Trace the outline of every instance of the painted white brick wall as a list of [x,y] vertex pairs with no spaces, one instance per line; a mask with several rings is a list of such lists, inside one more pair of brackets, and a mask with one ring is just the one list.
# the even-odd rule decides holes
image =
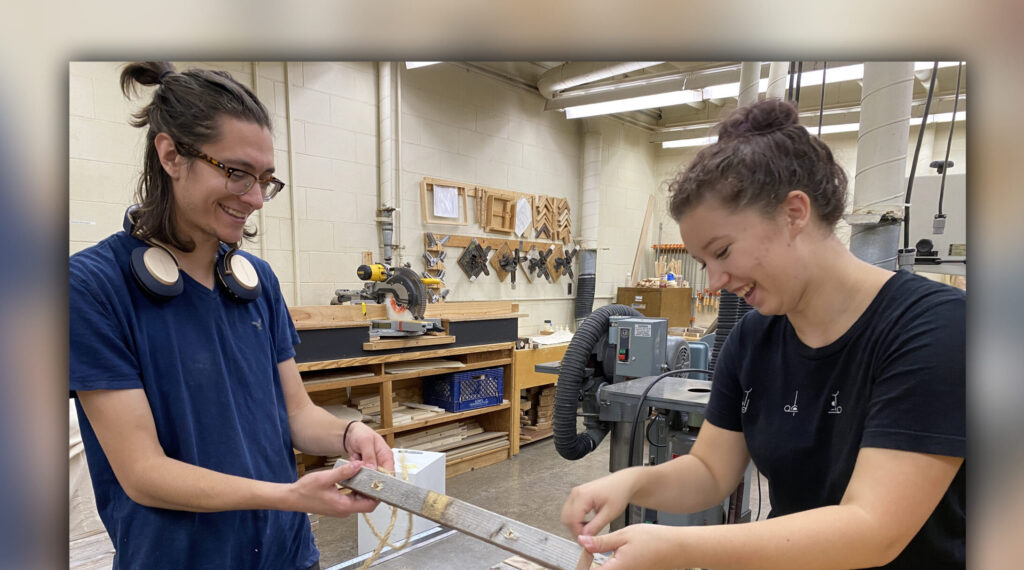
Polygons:
[[[289,172],[284,62],[258,63],[257,92],[273,117],[277,175],[289,184],[282,195],[264,206],[260,240],[245,247],[270,262],[291,305],[300,292],[302,305],[327,304],[336,289],[362,287],[354,273],[365,250],[380,254],[376,217],[378,178],[378,144],[376,62],[288,62],[295,172]],[[401,255],[418,272],[423,271],[424,231],[484,236],[486,232],[474,223],[453,230],[450,226],[421,224],[420,183],[424,175],[522,192],[568,198],[573,214],[573,232],[580,232],[580,205],[582,137],[579,121],[566,120],[561,113],[543,111],[544,100],[537,96],[453,66],[440,65],[402,73],[401,156],[399,235],[405,248]],[[76,62],[69,65],[70,253],[89,246],[118,230],[125,207],[131,202],[142,160],[144,131],[128,126],[129,115],[146,96],[127,101],[119,91],[119,63]],[[606,119],[602,123],[605,132],[600,215],[598,307],[607,303],[632,261],[647,195],[657,189],[656,150],[643,132]],[[513,299],[521,305],[520,333],[534,335],[546,318],[561,326],[572,323],[573,299],[565,292],[568,281],[527,283],[520,275],[517,290],[491,276],[469,283],[455,261],[462,249],[449,250],[447,277],[453,300]],[[176,63],[179,70],[192,66],[227,70],[247,86],[253,82],[250,62]],[[298,216],[299,266],[298,286],[293,269],[292,234],[292,194]]]

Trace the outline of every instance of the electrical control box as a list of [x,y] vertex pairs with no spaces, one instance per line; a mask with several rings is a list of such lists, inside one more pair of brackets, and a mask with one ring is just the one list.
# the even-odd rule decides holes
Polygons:
[[632,378],[658,375],[666,370],[665,365],[667,361],[666,348],[667,340],[668,318],[611,317],[608,338],[610,343],[615,345],[615,375]]

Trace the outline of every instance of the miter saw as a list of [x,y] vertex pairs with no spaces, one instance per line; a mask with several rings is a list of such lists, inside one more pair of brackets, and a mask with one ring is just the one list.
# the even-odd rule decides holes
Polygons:
[[388,319],[371,319],[370,337],[389,336],[408,336],[419,335],[430,332],[443,332],[441,320],[436,318],[425,319],[424,315],[429,298],[426,285],[439,280],[422,278],[409,267],[393,268],[380,263],[369,265],[362,265],[357,268],[357,276],[368,283],[360,290],[339,289],[335,293],[335,298],[331,300],[331,304],[342,304],[348,302],[370,301],[386,306]]

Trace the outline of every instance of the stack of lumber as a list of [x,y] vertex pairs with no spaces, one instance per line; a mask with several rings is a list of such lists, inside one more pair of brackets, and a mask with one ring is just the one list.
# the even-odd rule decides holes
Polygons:
[[403,402],[393,407],[392,418],[393,426],[399,426],[424,420],[442,415],[446,413],[445,409],[440,407],[436,406],[413,402]]
[[[392,391],[392,413],[393,425],[396,426],[423,420],[440,415],[444,410],[435,406],[423,406],[422,401],[422,393],[417,387],[406,387]],[[364,416],[364,421],[377,430],[381,427],[381,413],[380,396],[376,391],[362,394],[353,394],[349,400],[351,405],[356,407]]]
[[522,391],[520,420],[521,428],[520,442],[531,442],[551,436],[553,432],[553,416],[555,393],[554,385],[543,387],[531,388]]
[[363,414],[364,418],[371,427],[380,428],[380,415],[381,411],[380,400],[380,396],[376,394],[366,394],[364,395],[353,395],[350,399],[350,405],[355,406],[357,410]]
[[476,420],[470,420],[451,423],[401,436],[395,437],[395,447],[428,451],[445,452],[447,461],[452,461],[487,451],[509,446],[508,434],[504,432],[485,431]]

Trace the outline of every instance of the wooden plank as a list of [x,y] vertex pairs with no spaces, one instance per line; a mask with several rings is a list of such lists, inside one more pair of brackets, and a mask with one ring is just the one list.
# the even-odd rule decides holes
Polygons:
[[498,438],[502,436],[507,436],[508,434],[504,432],[483,432],[481,433],[469,434],[464,437],[457,443],[437,446],[433,450],[442,452],[464,446],[468,446],[474,444]]
[[511,363],[511,359],[505,358],[503,359],[495,359],[469,363],[465,366],[458,368],[439,367],[398,373],[388,373],[387,376],[393,380],[402,380],[422,377],[461,371],[471,365],[474,369],[481,368],[489,368]]
[[502,317],[518,314],[519,304],[508,301],[458,301],[432,304],[428,304],[424,316],[428,318],[441,318],[453,321],[469,320],[475,317],[483,316]]
[[428,426],[440,424],[471,417],[478,416],[510,408],[511,404],[507,402],[498,405],[460,412],[450,413],[405,425],[376,430],[381,434],[396,433],[417,429]]
[[367,468],[362,468],[355,476],[340,483],[340,485],[472,536],[554,570],[574,570],[584,550],[574,542],[452,497],[435,492]]
[[[496,250],[504,243],[514,250],[519,245],[519,240],[514,238],[504,238],[473,236],[466,236],[451,234],[449,240],[445,247],[460,248],[468,247],[469,243],[475,238],[482,248],[489,246]],[[554,243],[562,243],[557,240],[540,241],[523,239],[523,254],[532,247],[536,247],[540,250],[545,250]]]
[[[491,315],[478,315],[476,316],[464,316],[459,318],[457,322],[463,322],[487,320],[495,320],[495,317]],[[501,318],[520,318],[529,316],[529,313],[516,312],[518,313],[513,313],[502,315]],[[446,323],[451,321],[443,320]]]
[[363,343],[363,349],[368,351],[375,350],[385,350],[397,348],[403,348],[423,346],[430,346],[456,343],[456,338],[451,335],[420,335],[403,338],[393,338],[374,340]]
[[654,195],[651,194],[648,201],[643,223],[639,237],[631,273],[631,281],[630,286],[634,286],[639,279],[639,275],[640,267],[642,262],[650,225],[654,211],[655,201]]
[[498,441],[487,441],[465,445],[459,444],[451,448],[447,451],[447,455],[450,459],[455,460],[461,459],[477,455],[484,452],[511,447],[509,442],[506,438]]
[[470,471],[502,462],[510,457],[510,448],[500,449],[486,452],[463,459],[455,460],[450,460],[446,462],[446,478],[453,477]]
[[[369,321],[375,319],[387,319],[387,314],[384,305],[366,303],[364,311],[364,304],[344,305],[320,305],[289,307],[289,312],[297,330],[314,329],[358,327],[369,327]],[[451,321],[460,321],[467,317],[473,318],[486,315],[498,318],[505,316],[515,316],[518,312],[518,304],[508,301],[454,301],[450,302],[428,304],[424,316],[428,318],[442,318]]]
[[407,353],[385,354],[362,357],[356,357],[344,359],[297,363],[300,372],[315,370],[323,370],[353,366],[403,361],[424,358],[442,357],[495,350],[512,349],[516,343],[507,342],[443,349],[438,349]]
[[369,318],[386,318],[386,311],[383,305],[367,304],[367,316],[362,315],[362,307],[358,305],[334,305],[289,307],[289,313],[297,330],[329,328],[369,327]]

